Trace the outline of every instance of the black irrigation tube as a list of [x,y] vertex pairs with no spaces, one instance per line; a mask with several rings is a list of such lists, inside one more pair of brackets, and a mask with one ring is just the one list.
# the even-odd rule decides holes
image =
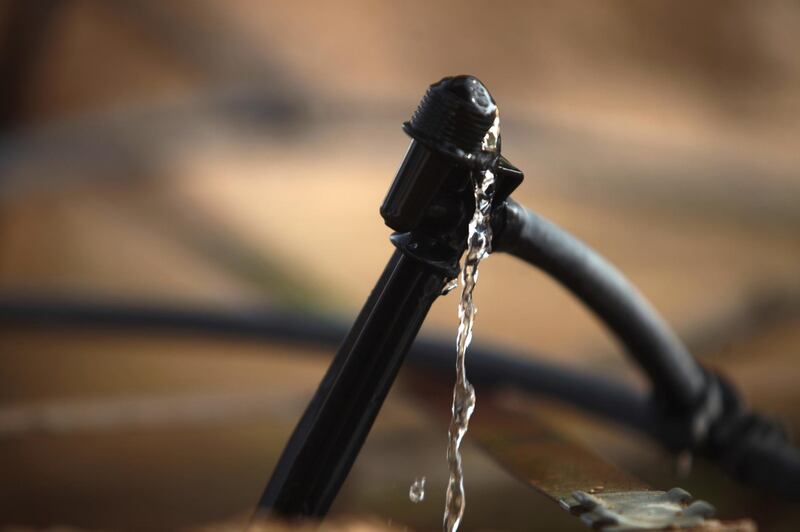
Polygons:
[[[351,322],[324,315],[284,308],[270,307],[235,310],[222,310],[157,306],[153,305],[36,297],[0,296],[0,328],[28,328],[32,330],[77,329],[204,335],[239,341],[251,340],[330,350],[335,350],[346,336]],[[653,436],[657,434],[648,397],[625,382],[546,362],[541,355],[493,346],[489,347],[476,342],[471,345],[468,363],[471,382],[479,387],[498,388],[506,387],[550,397],[575,406],[587,412],[627,426]],[[452,339],[423,333],[414,342],[407,360],[415,368],[448,378],[453,378],[454,344]]]
[[[256,309],[226,310],[168,307],[67,299],[2,296],[0,300],[0,328],[49,332],[55,329],[162,333],[217,337],[237,341],[258,341],[272,344],[283,343],[289,346],[318,348],[334,351],[348,332],[349,321],[313,313],[274,307]],[[468,360],[470,379],[477,388],[508,388],[548,397],[639,432],[660,443],[664,443],[663,419],[649,396],[623,381],[549,363],[533,353],[473,343]],[[728,424],[734,432],[731,439],[742,446],[733,454],[734,464],[726,465],[726,454],[720,453],[716,456],[729,471],[746,482],[770,492],[794,499],[800,497],[800,458],[796,449],[778,434],[762,431],[754,440],[743,432],[736,438],[736,431],[747,431],[759,423],[757,419],[747,416]],[[407,360],[413,368],[447,378],[453,375],[454,352],[453,339],[424,334],[417,338],[410,351]]]
[[[223,310],[170,307],[142,304],[18,296],[0,296],[0,328],[49,332],[56,329],[161,333],[216,337],[236,341],[258,341],[272,344],[284,343],[288,346],[319,348],[334,351],[349,331],[349,321],[325,315],[275,307]],[[664,444],[664,430],[660,413],[647,394],[622,381],[546,362],[541,355],[476,343],[471,344],[468,360],[470,379],[478,388],[510,388],[551,398],[639,432]],[[751,457],[735,475],[762,489],[794,499],[800,497],[800,458],[797,451],[783,439],[766,434],[747,453]],[[454,356],[453,339],[423,333],[414,342],[407,359],[412,367],[452,379]],[[753,422],[752,418],[743,418],[743,425]]]
[[508,199],[503,209],[494,243],[496,250],[507,252],[543,270],[568,289],[604,322],[648,376],[652,385],[652,406],[649,411],[657,440],[672,451],[691,450],[716,461],[731,474],[747,484],[794,499],[800,498],[800,451],[792,445],[790,437],[781,424],[746,407],[735,388],[722,377],[700,366],[659,315],[618,270],[585,244],[551,222]]
[[502,227],[493,241],[495,250],[511,254],[546,272],[570,291],[602,320],[624,346],[629,354],[645,371],[657,396],[676,410],[690,410],[703,400],[707,385],[704,372],[681,341],[648,302],[615,267],[588,246],[555,224],[508,199],[503,210]]

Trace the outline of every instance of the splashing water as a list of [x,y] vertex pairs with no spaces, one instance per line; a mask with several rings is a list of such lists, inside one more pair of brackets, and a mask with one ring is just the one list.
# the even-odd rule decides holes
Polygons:
[[[473,302],[473,291],[478,279],[478,265],[489,254],[492,237],[490,218],[495,179],[492,171],[473,172],[476,208],[469,226],[468,245],[461,274],[462,292],[458,311],[460,322],[457,335],[456,381],[453,392],[452,415],[448,432],[447,456],[450,474],[447,488],[443,527],[448,532],[457,531],[463,517],[465,506],[464,480],[460,448],[462,440],[468,428],[468,424],[475,407],[475,393],[473,387],[466,378],[465,361],[466,350],[471,341],[474,319],[477,310]],[[499,114],[483,141],[483,150],[496,152],[499,135]]]
[[458,287],[458,278],[454,278],[447,282],[441,291],[441,295],[446,295]]
[[410,501],[414,503],[418,503],[423,501],[425,497],[425,489],[426,477],[422,476],[424,477],[415,478],[409,489],[409,497]]

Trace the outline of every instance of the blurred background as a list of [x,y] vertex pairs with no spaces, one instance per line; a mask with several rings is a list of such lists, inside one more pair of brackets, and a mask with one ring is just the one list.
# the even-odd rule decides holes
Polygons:
[[[429,84],[449,74],[474,74],[488,86],[500,108],[504,154],[527,174],[515,199],[575,233],[622,269],[704,361],[730,377],[753,406],[800,428],[800,369],[796,360],[800,338],[800,6],[789,0],[710,2],[439,2],[196,0],[4,0],[0,13],[0,300],[44,305],[61,301],[237,312],[271,305],[351,321],[393,250],[377,210],[409,142],[401,129]],[[257,501],[284,443],[325,369],[331,351],[198,334],[3,323],[0,339],[0,522],[10,530],[60,527],[113,530],[202,530],[244,523]],[[344,527],[439,529],[446,479],[446,401],[435,415],[400,384],[395,387],[332,513]],[[598,322],[553,282],[512,258],[497,255],[481,266],[475,339],[484,345],[511,346],[561,364],[642,382]],[[640,436],[549,402],[530,400],[543,420],[558,419],[557,432],[662,490],[678,485],[716,505],[720,519],[754,518],[762,530],[797,530],[798,507],[742,487],[709,464],[696,463],[688,478],[675,477],[674,459]],[[466,436],[467,506],[463,529],[582,530],[583,525],[497,465]],[[436,302],[423,332],[455,337],[457,297],[453,294]],[[426,501],[415,505],[408,501],[408,485],[423,474],[428,478]]]

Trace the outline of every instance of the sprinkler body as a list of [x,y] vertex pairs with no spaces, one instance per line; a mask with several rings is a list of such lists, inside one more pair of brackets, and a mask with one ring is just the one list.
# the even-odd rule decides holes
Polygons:
[[[549,273],[592,309],[616,336],[651,379],[655,435],[673,451],[698,450],[728,463],[737,475],[763,485],[784,464],[792,473],[782,491],[795,494],[800,462],[794,449],[787,445],[787,438],[767,422],[753,422],[737,401],[732,389],[698,364],[658,314],[623,276],[592,250],[567,233],[510,200],[508,195],[522,182],[522,173],[501,156],[499,138],[494,150],[485,149],[484,139],[497,115],[496,107],[486,88],[474,77],[446,78],[430,87],[410,121],[402,126],[413,140],[380,209],[386,224],[396,231],[390,238],[396,249],[291,437],[260,501],[259,510],[287,517],[323,517],[343,483],[434,300],[440,295],[445,283],[458,275],[460,258],[466,247],[467,228],[475,209],[472,172],[494,170],[496,186],[493,202],[493,248],[513,255]],[[755,472],[752,463],[769,463],[768,472]]]
[[440,295],[446,283],[458,275],[460,258],[465,249],[468,225],[474,211],[472,172],[494,168],[497,182],[496,203],[503,202],[522,179],[522,173],[500,157],[499,150],[483,150],[483,139],[497,116],[495,103],[482,83],[470,75],[443,79],[430,87],[413,116],[403,127],[413,140],[381,208],[381,213],[387,225],[396,231],[390,238],[396,249],[323,379],[285,448],[259,504],[259,511],[286,517],[321,517],[326,513],[355,460],[406,355],[434,300]]

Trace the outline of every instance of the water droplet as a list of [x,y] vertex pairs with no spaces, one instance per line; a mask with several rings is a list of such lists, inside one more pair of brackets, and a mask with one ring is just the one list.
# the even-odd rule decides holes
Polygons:
[[415,478],[409,489],[409,498],[412,503],[418,503],[423,501],[425,497],[425,487],[426,479],[423,475],[423,477]]
[[442,295],[445,295],[449,293],[453,290],[458,287],[458,281],[457,277],[450,280],[450,281],[445,284],[441,292]]
[[500,124],[499,111],[497,111],[493,124],[486,134],[482,142],[482,149],[486,151],[497,151],[498,140],[500,135]]

